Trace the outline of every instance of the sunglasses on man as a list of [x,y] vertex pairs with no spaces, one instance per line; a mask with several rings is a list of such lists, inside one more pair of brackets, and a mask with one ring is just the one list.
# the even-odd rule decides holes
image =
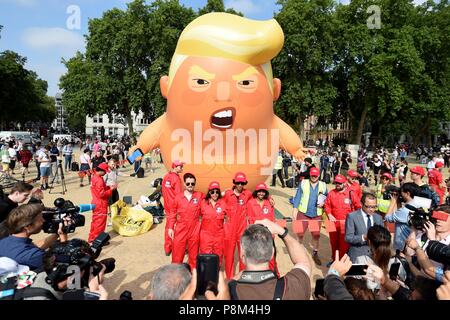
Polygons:
[[185,182],[186,186],[195,186],[196,183],[194,182],[190,183],[192,182],[186,182],[186,184]]
[[248,183],[246,182],[236,182],[235,185],[245,185]]

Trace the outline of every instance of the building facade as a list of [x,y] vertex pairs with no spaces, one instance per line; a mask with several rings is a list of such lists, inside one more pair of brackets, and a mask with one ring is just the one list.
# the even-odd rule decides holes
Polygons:
[[[104,129],[104,136],[121,136],[128,135],[129,131],[127,123],[125,118],[117,115],[113,115],[112,120],[109,119],[108,115],[105,114],[101,115],[96,115],[93,117],[86,116],[86,135],[96,136],[101,134],[102,126]],[[132,112],[133,128],[133,132],[141,132],[150,124],[150,120],[144,116],[142,112],[137,113]]]
[[55,131],[56,132],[65,132],[67,129],[67,115],[66,115],[64,107],[62,103],[62,97],[61,93],[56,93],[55,97],[56,117],[51,126]]
[[318,125],[318,118],[315,116],[310,116],[305,119],[303,127],[304,136],[305,142],[310,140],[315,141],[319,139],[324,140],[333,141],[333,139],[348,139],[351,134],[351,126],[349,120],[340,122],[334,126],[330,124],[322,125]]

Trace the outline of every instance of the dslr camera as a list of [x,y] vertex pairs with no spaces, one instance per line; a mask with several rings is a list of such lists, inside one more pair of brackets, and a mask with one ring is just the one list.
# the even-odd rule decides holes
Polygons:
[[[96,207],[95,205],[87,204],[83,204],[79,206],[75,206],[71,201],[61,198],[57,198],[54,202],[55,208],[46,208],[43,212],[44,223],[43,226],[43,231],[46,233],[57,233],[59,228],[59,224],[63,222],[63,232],[67,234],[68,233],[73,233],[77,227],[84,226],[85,224],[85,217],[79,213],[91,210]],[[65,226],[64,223],[68,219],[70,220],[69,225]]]
[[404,202],[402,196],[401,198],[400,188],[394,185],[387,185],[384,192],[383,193],[383,200],[391,200],[391,195],[393,194],[397,194],[400,201],[400,202]]
[[410,212],[408,220],[408,226],[413,227],[417,230],[425,231],[424,225],[428,222],[432,222],[430,223],[436,224],[436,220],[432,215],[433,211],[432,210],[426,211],[422,208],[417,208],[411,205],[408,204],[404,206],[410,211]]
[[450,266],[450,246],[442,243],[438,241],[430,241],[426,249],[426,252],[429,258],[434,261],[439,262],[447,266]]

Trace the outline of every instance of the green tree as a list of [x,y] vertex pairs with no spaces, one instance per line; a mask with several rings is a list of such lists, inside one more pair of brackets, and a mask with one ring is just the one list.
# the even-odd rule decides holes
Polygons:
[[52,99],[46,96],[47,88],[47,82],[39,78],[35,72],[25,69],[26,58],[19,55],[12,51],[5,51],[0,53],[0,126],[4,127],[11,122],[23,124],[29,121],[36,121],[40,120],[48,122],[52,121],[55,115],[54,106]]
[[235,9],[231,8],[225,10],[225,8],[223,0],[208,0],[205,6],[204,7],[199,9],[198,14],[199,16],[205,14],[213,12],[224,12],[238,15],[243,16],[243,14],[234,10]]
[[335,40],[332,33],[336,23],[332,13],[333,7],[333,0],[279,0],[278,4],[282,6],[281,10],[275,17],[283,29],[285,36],[285,42],[283,50],[273,62],[274,70],[274,75],[282,80],[282,91],[280,99],[276,102],[276,113],[287,122],[298,129],[299,134],[302,135],[304,119],[312,114],[322,118],[326,117],[332,113],[333,102],[337,94],[336,89],[331,82],[333,62],[333,54],[335,50]]
[[142,0],[135,0],[127,5],[127,10],[123,11],[116,8],[105,12],[101,18],[89,20],[89,33],[86,37],[87,42],[85,55],[79,53],[71,59],[64,62],[67,68],[67,73],[62,77],[60,86],[64,90],[63,101],[69,112],[73,116],[81,114],[90,115],[106,113],[111,116],[114,114],[123,116],[127,120],[130,136],[133,132],[131,113],[142,111],[149,117],[154,119],[165,111],[166,102],[160,94],[159,81],[161,76],[168,73],[171,58],[175,49],[179,35],[186,25],[196,17],[194,11],[181,6],[177,0],[155,1],[148,5]]
[[[348,5],[339,5],[336,12],[338,19],[337,37],[338,49],[335,59],[335,66],[333,82],[338,89],[338,96],[335,102],[334,110],[337,118],[341,119],[349,117],[352,125],[351,143],[359,144],[367,121],[372,127],[372,134],[376,136],[381,125],[387,121],[393,121],[403,114],[409,105],[413,109],[411,94],[417,90],[421,75],[424,70],[424,64],[415,45],[414,35],[417,31],[413,24],[416,17],[416,11],[411,1],[407,0],[393,1],[388,0],[380,1],[355,0]],[[381,28],[370,29],[366,23],[369,16],[366,9],[375,4],[381,8]]]

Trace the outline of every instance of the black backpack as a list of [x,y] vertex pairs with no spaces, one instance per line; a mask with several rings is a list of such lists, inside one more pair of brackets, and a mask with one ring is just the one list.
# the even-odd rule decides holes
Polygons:
[[144,172],[145,174],[144,169],[145,168],[140,167],[137,171],[136,174],[137,178],[144,178]]
[[79,166],[77,162],[72,162],[71,167],[71,171],[79,171]]

